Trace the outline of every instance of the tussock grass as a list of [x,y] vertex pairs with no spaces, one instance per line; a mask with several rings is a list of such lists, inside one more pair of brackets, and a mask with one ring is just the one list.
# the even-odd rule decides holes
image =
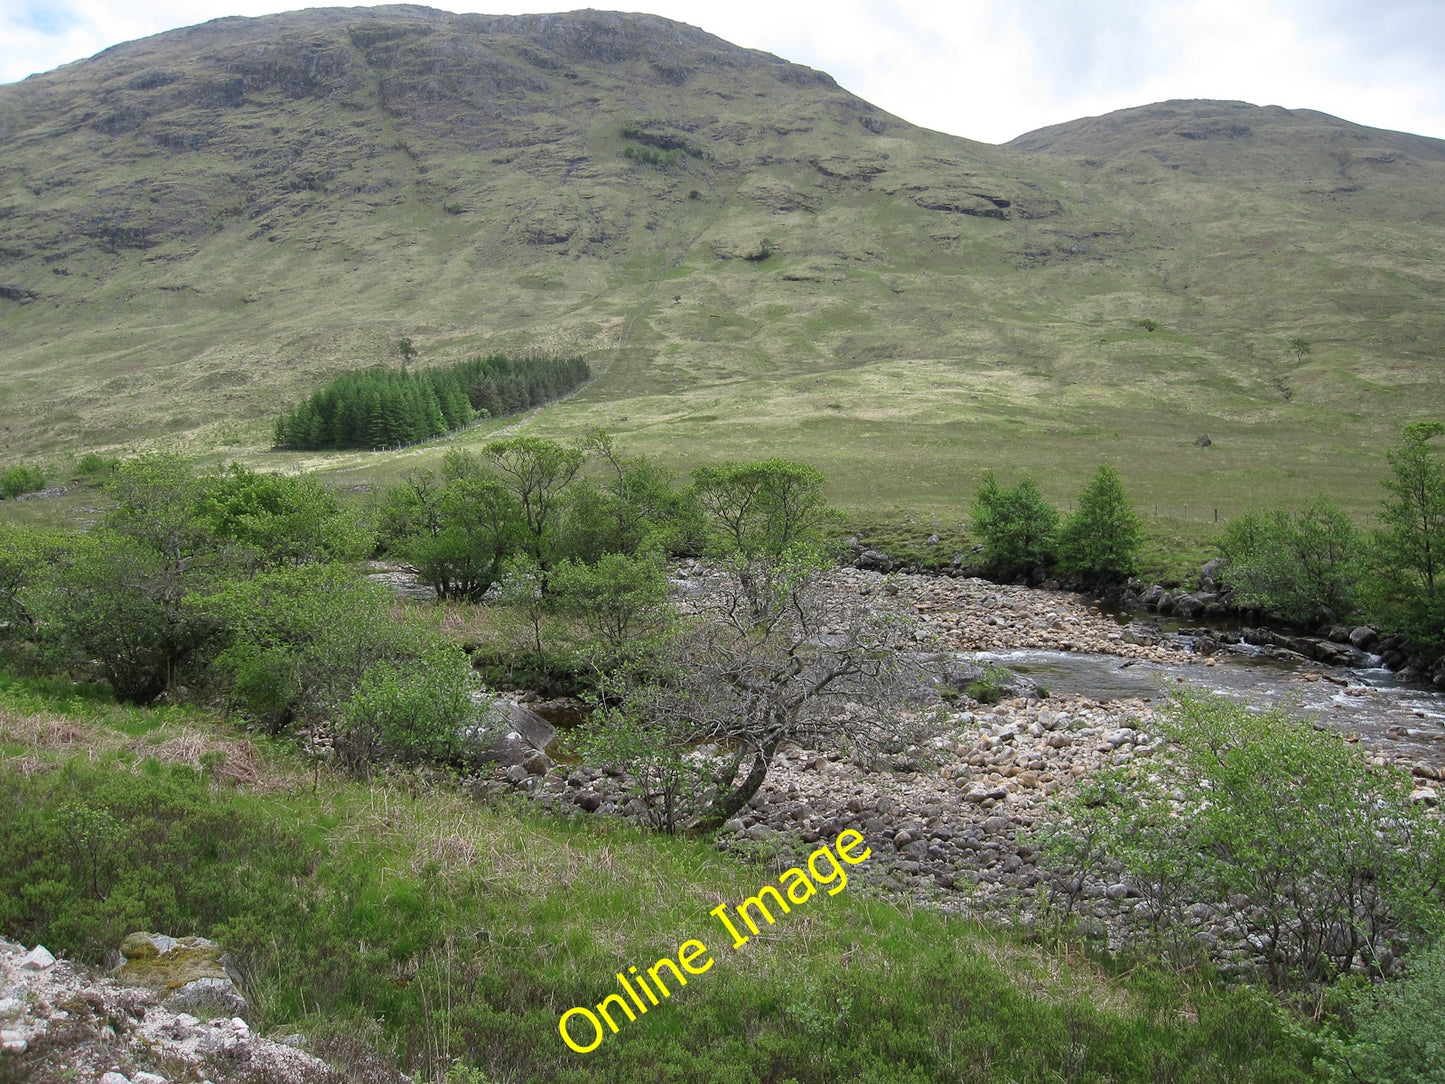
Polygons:
[[[307,778],[278,750],[240,740],[221,722],[191,711],[185,721],[164,719],[137,736],[133,710],[77,700],[77,715],[36,704],[44,695],[9,684],[0,689],[2,742],[28,751],[0,762],[0,813],[7,858],[0,877],[21,875],[62,841],[46,825],[76,802],[109,831],[128,886],[179,875],[201,894],[110,893],[124,914],[111,924],[106,904],[63,905],[69,859],[59,850],[49,858],[59,912],[26,933],[60,951],[103,952],[112,927],[187,922],[227,945],[263,1032],[300,1032],[361,1059],[369,1045],[425,1080],[438,1080],[460,1063],[490,1080],[633,1081],[640,1079],[945,1081],[1176,1080],[1297,1081],[1309,1078],[1307,1050],[1283,1030],[1275,1008],[1252,994],[1137,966],[1127,971],[1099,963],[1065,939],[1033,941],[880,895],[854,883],[836,897],[816,896],[735,951],[707,911],[754,893],[777,872],[716,851],[705,842],[659,837],[606,818],[543,816],[524,802],[480,805],[455,787],[408,775],[359,784],[325,771]],[[588,1055],[569,1052],[555,1030],[561,1013],[617,990],[614,973],[670,955],[689,937],[707,943],[714,965]],[[225,751],[255,771],[220,778],[213,753]],[[147,853],[146,834],[163,831],[171,843]],[[28,921],[8,903],[0,921]],[[207,764],[210,778],[183,765]]]

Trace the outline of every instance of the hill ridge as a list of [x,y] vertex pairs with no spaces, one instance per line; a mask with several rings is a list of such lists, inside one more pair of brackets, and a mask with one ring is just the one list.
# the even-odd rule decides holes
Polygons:
[[[659,17],[595,11],[539,16],[474,16],[403,5],[218,20],[113,48],[90,60],[0,88],[0,330],[0,409],[11,454],[50,456],[163,442],[265,462],[274,415],[347,368],[398,363],[397,340],[414,341],[422,364],[444,365],[484,352],[584,354],[600,374],[585,391],[527,424],[562,438],[599,423],[683,468],[688,457],[788,453],[821,460],[846,503],[957,508],[961,482],[986,465],[1036,473],[1066,492],[1106,456],[1147,494],[1261,501],[1333,479],[1346,495],[1372,493],[1397,421],[1445,409],[1433,340],[1445,315],[1445,158],[1441,141],[1365,128],[1316,113],[1234,103],[1164,102],[1044,129],[998,147],[922,129],[851,94],[827,75]],[[1308,339],[1314,352],[1295,357],[1284,344]]]

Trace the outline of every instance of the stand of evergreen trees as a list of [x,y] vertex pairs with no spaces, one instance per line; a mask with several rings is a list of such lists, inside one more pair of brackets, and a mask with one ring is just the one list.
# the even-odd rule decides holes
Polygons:
[[416,443],[454,431],[478,418],[524,410],[563,395],[589,378],[590,370],[584,359],[544,357],[511,358],[496,353],[444,368],[413,372],[375,369],[345,374],[312,395],[304,404],[278,418],[275,431],[276,449],[312,450],[389,447]]

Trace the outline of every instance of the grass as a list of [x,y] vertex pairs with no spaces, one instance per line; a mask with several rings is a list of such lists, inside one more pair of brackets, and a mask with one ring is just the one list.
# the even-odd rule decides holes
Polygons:
[[[432,365],[487,350],[583,352],[599,376],[584,392],[522,423],[538,435],[571,438],[596,424],[681,471],[718,458],[780,454],[815,462],[832,478],[832,498],[867,523],[896,508],[956,523],[983,468],[1035,476],[1046,496],[1064,505],[1102,461],[1116,464],[1139,505],[1187,522],[1328,492],[1361,517],[1373,508],[1387,448],[1404,421],[1445,411],[1430,335],[1441,319],[1438,148],[1367,132],[1342,161],[1332,127],[1256,110],[1250,140],[1184,141],[1191,119],[1139,115],[1105,150],[993,148],[915,129],[892,117],[873,133],[826,83],[780,80],[775,64],[709,42],[667,46],[697,60],[683,86],[658,81],[647,61],[608,66],[570,54],[561,69],[535,69],[536,42],[499,36],[491,45],[504,74],[477,72],[463,50],[446,77],[459,96],[493,79],[496,114],[465,108],[472,129],[451,124],[453,100],[422,87],[441,43],[460,31],[445,20],[383,57],[324,14],[305,13],[291,24],[347,53],[360,82],[319,82],[298,98],[261,72],[239,106],[217,112],[187,92],[211,70],[175,41],[158,40],[76,70],[0,91],[0,113],[14,121],[1,197],[15,234],[4,274],[39,295],[31,304],[0,302],[7,444],[18,455],[58,461],[87,449],[173,444],[193,454],[270,466],[325,466],[347,482],[385,481],[432,454],[301,459],[267,452],[272,418],[346,367],[396,363],[395,342],[407,335]],[[708,154],[665,171],[624,159],[622,129],[654,118]],[[66,126],[36,102],[85,103],[102,88],[117,110],[127,103],[147,116],[144,128],[107,136]],[[153,229],[151,248],[110,251],[85,232],[96,218]],[[1018,212],[1005,221],[928,208],[976,201],[974,192],[1009,198]],[[126,84],[139,63],[179,76],[172,89],[135,90]],[[193,151],[156,141],[163,130],[205,136]],[[1285,348],[1298,335],[1314,344],[1302,361]],[[765,237],[777,246],[768,260],[748,261]]]
[[[5,926],[60,951],[99,956],[113,931],[194,922],[166,932],[216,935],[244,974],[257,1028],[275,1035],[298,1030],[331,1051],[366,1040],[429,1081],[463,1063],[488,1080],[951,1081],[1308,1080],[1306,1048],[1283,1031],[1276,1006],[1247,989],[1218,986],[1203,977],[1101,964],[1067,942],[1033,942],[866,892],[855,884],[836,897],[817,896],[735,952],[707,911],[756,892],[778,869],[745,865],[701,842],[659,837],[604,819],[546,817],[524,804],[480,805],[452,786],[402,777],[364,787],[326,771],[313,778],[285,750],[240,739],[202,711],[173,715],[135,739],[128,712],[83,695],[84,713],[56,687],[9,680],[0,690],[0,792],[20,801],[2,801],[7,877],[33,878],[34,862],[49,863],[51,918],[42,922],[10,892]],[[586,1055],[568,1051],[556,1031],[562,1011],[599,1002],[630,964],[644,968],[691,937],[708,944],[714,966]],[[125,860],[105,904],[66,895],[72,864],[52,826],[64,802],[115,830],[112,857]],[[199,885],[231,883],[243,867],[248,891],[207,896],[141,892],[147,878],[172,878],[178,860]],[[205,843],[224,824],[224,843]]]

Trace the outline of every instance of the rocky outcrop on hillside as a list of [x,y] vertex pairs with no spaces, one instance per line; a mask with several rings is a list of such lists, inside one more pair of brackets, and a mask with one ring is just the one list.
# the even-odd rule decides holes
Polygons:
[[[58,1084],[75,1081],[97,1081],[101,1084],[317,1084],[406,1084],[407,1078],[376,1065],[361,1073],[339,1069],[311,1053],[258,1036],[242,1017],[221,1010],[245,1006],[234,992],[218,1000],[208,986],[200,997],[176,999],[174,990],[195,988],[196,980],[168,990],[165,980],[146,986],[127,985],[123,967],[120,981],[55,957],[45,948],[0,940],[0,1079],[9,1084]],[[190,968],[202,957],[214,961],[213,946],[193,938],[184,943],[160,935],[136,934],[126,939],[128,967],[139,962],[150,980],[158,976],[165,956]],[[204,986],[221,981],[208,973],[197,980]]]

